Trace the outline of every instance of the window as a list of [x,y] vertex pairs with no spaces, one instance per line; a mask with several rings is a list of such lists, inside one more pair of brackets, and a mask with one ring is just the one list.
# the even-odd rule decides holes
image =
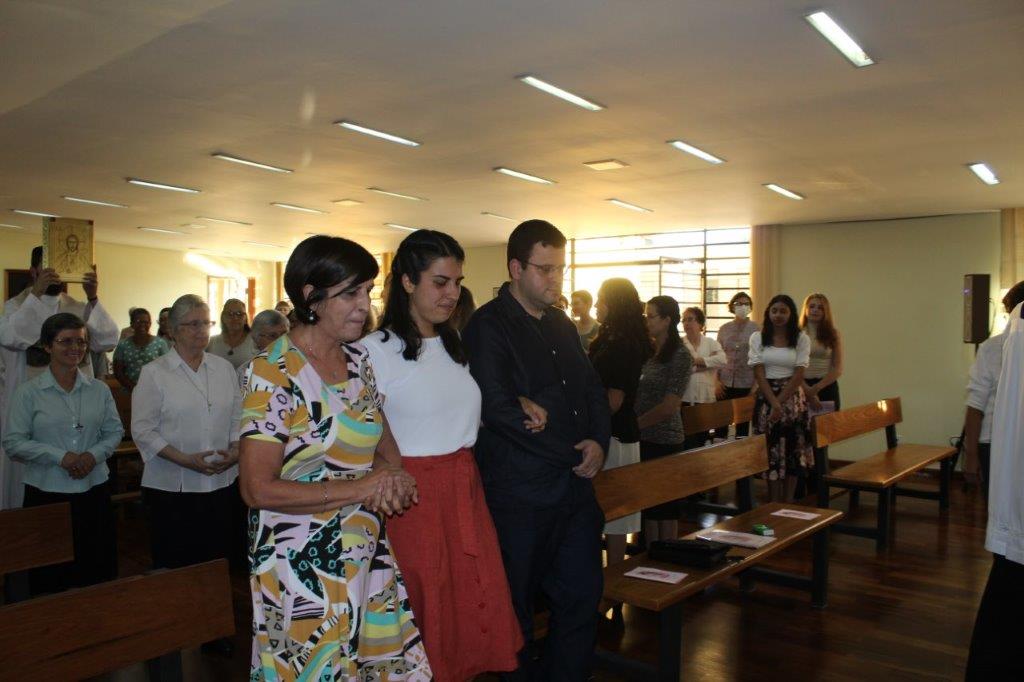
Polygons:
[[750,291],[750,227],[654,234],[570,240],[569,251],[568,292],[586,288],[595,298],[602,281],[614,277],[625,277],[631,280],[644,301],[658,295],[669,295],[677,300],[681,307],[698,306],[706,312],[708,332],[716,332],[721,325],[733,317],[727,310],[728,300],[739,291]]

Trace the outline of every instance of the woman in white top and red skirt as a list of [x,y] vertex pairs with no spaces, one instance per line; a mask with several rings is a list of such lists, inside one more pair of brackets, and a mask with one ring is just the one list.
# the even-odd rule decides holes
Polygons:
[[766,434],[769,458],[769,469],[763,476],[767,479],[770,500],[792,502],[798,478],[804,476],[814,461],[807,403],[801,388],[805,369],[809,363],[810,339],[798,329],[796,304],[788,295],[780,294],[772,298],[764,313],[762,331],[750,335],[748,363],[753,367],[759,390],[755,403],[753,422],[755,434]]
[[512,604],[496,534],[486,503],[472,449],[478,435],[481,407],[481,392],[471,375],[458,332],[448,323],[460,295],[464,252],[455,239],[441,232],[422,229],[409,235],[399,247],[392,262],[390,285],[380,329],[362,340],[371,357],[383,408],[401,455],[394,458],[417,480],[419,504],[387,521],[387,529],[436,681],[468,680],[483,672],[515,671],[522,637]]

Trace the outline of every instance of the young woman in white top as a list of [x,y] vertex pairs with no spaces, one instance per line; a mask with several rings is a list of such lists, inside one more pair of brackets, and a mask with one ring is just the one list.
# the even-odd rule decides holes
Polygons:
[[392,262],[389,288],[379,330],[362,339],[373,367],[382,406],[400,453],[380,452],[416,478],[420,503],[387,521],[387,529],[436,680],[464,681],[487,671],[515,671],[522,637],[513,607],[497,537],[487,505],[473,452],[480,424],[481,392],[470,372],[460,335],[449,322],[460,296],[464,251],[455,239],[438,231],[420,230],[403,239]]
[[810,339],[798,329],[796,304],[789,296],[781,294],[772,298],[765,311],[762,330],[751,335],[749,343],[749,363],[753,368],[759,390],[755,403],[753,422],[755,434],[766,434],[769,456],[769,469],[763,476],[767,479],[770,500],[787,502],[792,501],[798,477],[804,476],[814,462],[807,404],[801,389],[805,369],[809,363]]
[[[690,307],[683,310],[682,321],[684,334],[683,343],[692,358],[692,373],[682,397],[683,405],[691,405],[716,402],[716,389],[718,369],[726,366],[727,358],[719,342],[704,335],[706,320],[704,312],[699,307]],[[685,435],[684,448],[689,449],[703,446],[709,438],[709,431]]]

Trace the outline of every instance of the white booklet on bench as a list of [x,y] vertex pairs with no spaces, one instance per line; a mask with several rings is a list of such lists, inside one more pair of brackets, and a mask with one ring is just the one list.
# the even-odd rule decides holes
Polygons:
[[776,540],[776,538],[771,536],[761,536],[755,534],[717,529],[713,529],[697,535],[697,538],[743,547],[754,549],[760,548]]
[[649,567],[643,567],[641,566],[624,573],[624,576],[672,584],[677,584],[687,577],[688,574]]

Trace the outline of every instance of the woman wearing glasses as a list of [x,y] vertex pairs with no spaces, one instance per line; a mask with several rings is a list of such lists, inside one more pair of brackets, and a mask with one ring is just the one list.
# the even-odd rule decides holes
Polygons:
[[73,562],[33,570],[30,574],[30,588],[34,595],[97,583],[117,578],[116,530],[111,505],[106,461],[122,438],[123,430],[110,390],[104,382],[85,376],[77,368],[89,349],[85,322],[73,314],[59,313],[46,319],[42,326],[40,342],[50,357],[48,370],[17,388],[13,396],[3,440],[4,451],[11,459],[24,463],[24,507],[30,507],[65,502],[70,503],[74,554]]
[[229,361],[235,369],[249,362],[259,351],[256,346],[251,334],[246,306],[241,300],[232,298],[225,301],[221,314],[220,321],[221,333],[209,339],[209,344],[205,351],[211,354],[221,357]]
[[241,413],[241,397],[236,373],[230,362],[206,352],[211,326],[209,307],[200,297],[189,294],[174,301],[168,322],[175,347],[167,354],[144,366],[132,398],[132,435],[145,463],[142,480],[143,496],[149,510],[154,568],[174,568],[226,556],[231,532],[237,473],[237,428]]

